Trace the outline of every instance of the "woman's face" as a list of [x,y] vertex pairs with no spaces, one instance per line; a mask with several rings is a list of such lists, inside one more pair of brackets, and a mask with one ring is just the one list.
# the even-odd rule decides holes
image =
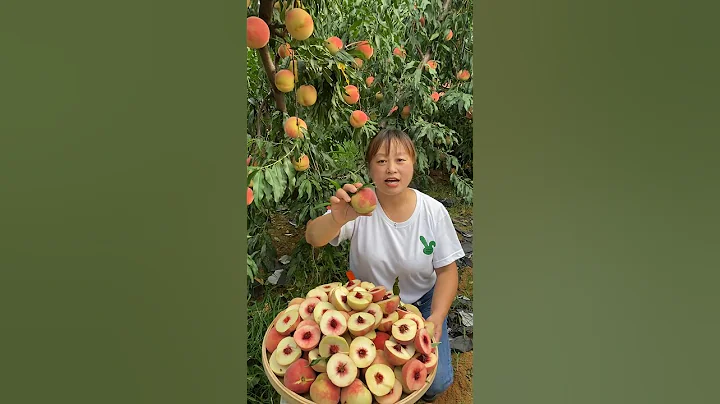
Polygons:
[[414,166],[411,154],[401,143],[395,141],[391,143],[389,154],[386,154],[387,150],[386,145],[382,145],[370,161],[370,175],[376,187],[376,192],[388,195],[398,195],[408,188],[409,184],[412,179]]

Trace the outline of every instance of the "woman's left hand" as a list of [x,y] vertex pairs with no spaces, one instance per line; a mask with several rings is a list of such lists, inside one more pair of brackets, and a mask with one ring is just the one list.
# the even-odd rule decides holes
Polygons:
[[442,326],[444,318],[440,318],[440,316],[433,314],[432,314],[425,320],[426,324],[428,322],[432,322],[434,326],[434,340],[439,343],[440,339],[442,330]]

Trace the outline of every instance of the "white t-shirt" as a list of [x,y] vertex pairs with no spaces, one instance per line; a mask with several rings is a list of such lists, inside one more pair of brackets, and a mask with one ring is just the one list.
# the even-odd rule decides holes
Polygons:
[[328,243],[337,247],[343,240],[351,239],[349,259],[350,269],[358,279],[381,285],[391,292],[396,277],[399,278],[400,299],[406,303],[414,303],[434,286],[437,278],[435,269],[449,264],[465,255],[447,210],[440,202],[421,192],[413,189],[417,195],[415,210],[407,222],[395,223],[387,217],[379,202],[371,216],[362,216],[341,226],[340,234]]

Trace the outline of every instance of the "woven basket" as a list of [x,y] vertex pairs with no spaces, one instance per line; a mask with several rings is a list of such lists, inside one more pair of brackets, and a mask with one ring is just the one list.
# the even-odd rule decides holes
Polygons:
[[[266,347],[266,342],[270,327],[264,335],[262,346],[262,356],[263,368],[266,375],[274,389],[290,404],[314,404],[314,402],[307,397],[301,396],[285,387],[282,380],[272,371],[269,365],[269,359]],[[427,377],[427,382],[422,389],[415,391],[408,395],[404,393],[396,404],[407,404],[416,403],[428,389],[432,383],[437,373],[437,365]],[[269,326],[274,327],[274,322]]]

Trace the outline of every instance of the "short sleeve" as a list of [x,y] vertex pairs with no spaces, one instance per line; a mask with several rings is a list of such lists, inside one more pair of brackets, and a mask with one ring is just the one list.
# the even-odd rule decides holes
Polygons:
[[[344,241],[352,238],[354,227],[354,221],[350,221],[341,227],[339,235],[329,241],[329,244],[333,246],[337,246]],[[331,213],[331,210],[327,210],[326,215]]]
[[438,218],[436,222],[434,231],[436,244],[433,253],[433,268],[439,268],[448,265],[466,255],[462,247],[449,214],[443,206],[438,213]]

